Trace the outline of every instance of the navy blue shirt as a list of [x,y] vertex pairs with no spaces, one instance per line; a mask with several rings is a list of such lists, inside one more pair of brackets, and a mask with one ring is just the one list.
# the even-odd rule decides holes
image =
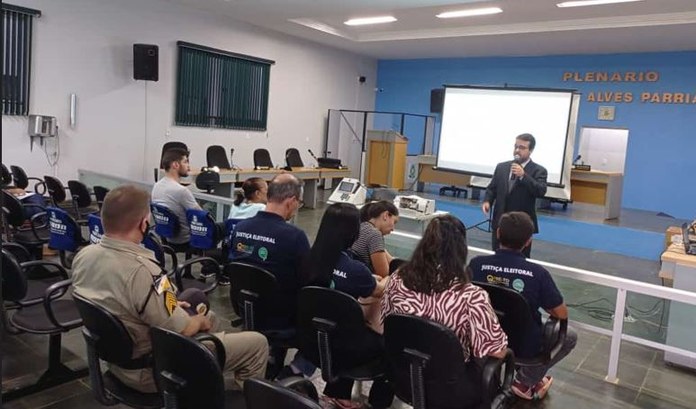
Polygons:
[[529,329],[527,341],[520,351],[515,350],[515,355],[525,358],[536,356],[541,348],[541,315],[538,308],[549,310],[559,306],[563,303],[563,298],[549,273],[544,267],[528,261],[523,254],[518,251],[503,249],[498,249],[494,255],[474,257],[469,263],[472,273],[472,280],[475,281],[501,285],[515,290],[524,296],[532,311],[535,326]]
[[294,316],[297,309],[297,294],[302,284],[300,276],[301,270],[310,250],[310,246],[306,234],[299,228],[286,222],[282,217],[276,214],[260,210],[254,217],[243,220],[236,224],[232,243],[231,260],[249,263],[267,270],[277,278],[279,286],[278,302],[274,302],[272,308],[266,311],[270,316],[265,325],[269,328],[285,328],[293,326]]
[[360,261],[351,258],[346,252],[342,252],[336,266],[333,271],[332,280],[332,288],[350,295],[355,298],[362,297],[367,297],[371,296],[375,289],[376,285],[376,281],[368,267]]

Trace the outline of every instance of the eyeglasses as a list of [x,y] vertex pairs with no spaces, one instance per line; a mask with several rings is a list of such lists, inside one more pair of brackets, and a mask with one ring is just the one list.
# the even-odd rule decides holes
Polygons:
[[298,197],[295,197],[298,202],[299,206],[298,204],[298,209],[304,207],[304,203],[305,204],[303,200]]
[[525,150],[529,149],[529,147],[524,145],[515,145],[514,148],[518,150]]

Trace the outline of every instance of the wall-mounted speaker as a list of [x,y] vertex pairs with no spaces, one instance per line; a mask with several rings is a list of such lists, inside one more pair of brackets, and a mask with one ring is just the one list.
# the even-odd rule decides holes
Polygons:
[[443,109],[445,89],[443,88],[431,89],[430,104],[430,113],[442,113]]
[[158,81],[158,45],[142,44],[133,44],[133,78],[137,80]]

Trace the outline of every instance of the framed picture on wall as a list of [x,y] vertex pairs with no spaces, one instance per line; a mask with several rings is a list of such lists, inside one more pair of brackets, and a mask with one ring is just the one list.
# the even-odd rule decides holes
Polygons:
[[598,120],[611,121],[613,121],[615,116],[615,106],[599,106],[598,111]]

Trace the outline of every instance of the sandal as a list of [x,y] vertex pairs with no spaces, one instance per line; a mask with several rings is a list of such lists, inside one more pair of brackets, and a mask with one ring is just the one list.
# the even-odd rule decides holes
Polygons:
[[333,398],[325,395],[321,397],[326,402],[331,404],[335,407],[341,409],[362,409],[363,405],[359,402],[343,399]]

